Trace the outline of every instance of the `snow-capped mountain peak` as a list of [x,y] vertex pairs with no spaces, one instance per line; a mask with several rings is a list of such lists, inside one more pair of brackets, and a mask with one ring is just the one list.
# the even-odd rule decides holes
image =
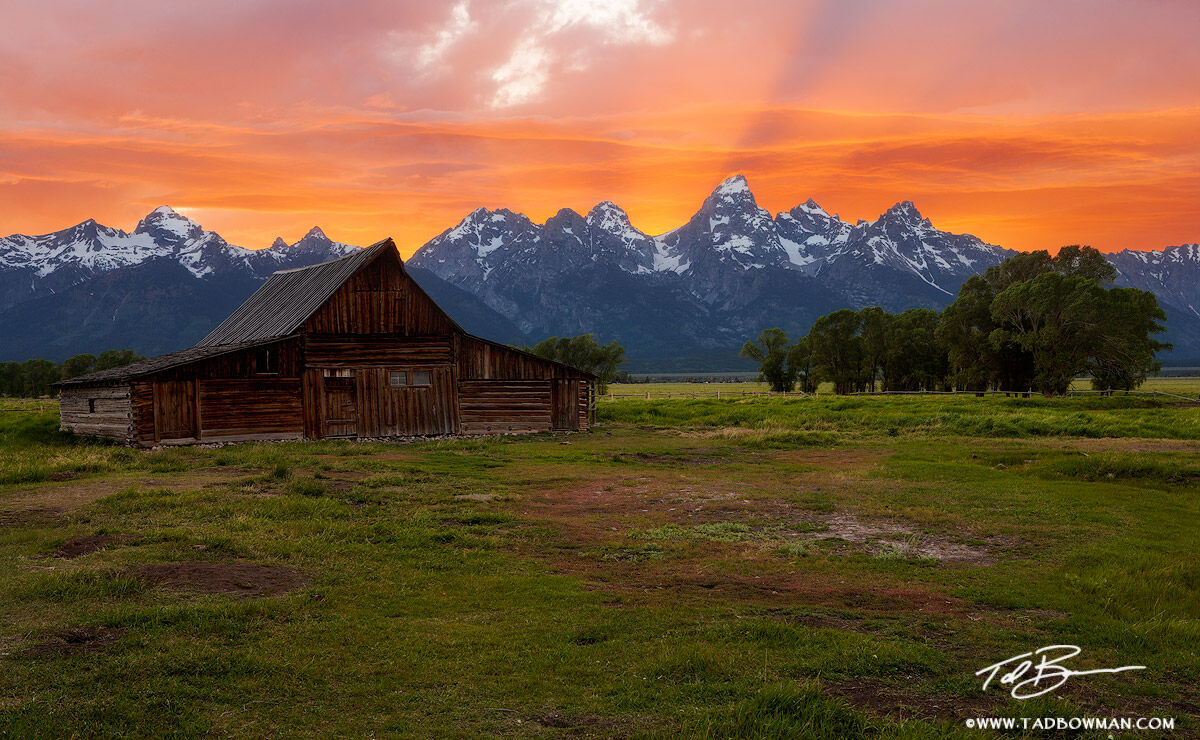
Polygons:
[[158,242],[173,245],[201,236],[205,232],[198,223],[166,206],[160,206],[143,217],[135,229],[133,234],[147,234],[151,236]]
[[167,206],[160,206],[142,218],[132,233],[99,224],[92,218],[68,229],[39,236],[14,235],[0,239],[0,270],[19,270],[28,273],[16,289],[4,290],[3,301],[11,301],[40,294],[44,289],[55,291],[109,271],[137,266],[155,258],[176,262],[198,278],[205,278],[231,271],[265,277],[276,269],[321,261],[346,254],[352,247],[332,242],[317,228],[299,242],[290,246],[277,239],[270,249],[255,251],[228,244],[219,234],[204,230],[200,225]]
[[736,174],[723,181],[713,192],[714,196],[735,197],[749,195],[753,197],[747,181],[743,174]]

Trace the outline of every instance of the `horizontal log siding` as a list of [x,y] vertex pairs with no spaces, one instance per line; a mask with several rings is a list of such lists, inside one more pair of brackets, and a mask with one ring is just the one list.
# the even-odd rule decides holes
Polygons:
[[579,431],[586,431],[590,429],[590,381],[581,381],[578,402],[579,424]]
[[133,403],[131,386],[127,382],[120,385],[76,388],[70,387],[63,388],[60,395],[60,430],[81,434],[103,436],[128,441],[133,440]]
[[305,339],[305,359],[307,367],[350,368],[376,366],[445,365],[451,363],[452,347],[450,336],[401,338],[336,336],[309,336]]
[[252,379],[218,379],[201,381],[199,386],[201,437],[202,442],[235,439],[301,437],[304,431],[301,412],[301,388],[299,379],[256,378]]
[[461,426],[460,431],[464,434],[480,434],[510,432],[532,432],[549,431],[551,427],[551,386],[549,381],[496,381],[460,380],[458,384]]
[[459,377],[464,379],[547,380],[554,378],[585,378],[584,374],[576,370],[505,346],[468,336],[462,336],[459,342]]

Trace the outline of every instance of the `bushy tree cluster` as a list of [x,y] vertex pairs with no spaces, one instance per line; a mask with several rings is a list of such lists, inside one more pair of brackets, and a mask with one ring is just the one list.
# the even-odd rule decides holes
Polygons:
[[79,354],[59,364],[43,359],[34,359],[23,362],[12,361],[0,363],[0,395],[14,397],[39,397],[53,395],[52,383],[92,372],[123,366],[145,358],[129,350],[106,350],[97,356],[90,354]]
[[761,376],[776,390],[791,390],[803,377],[802,390],[811,392],[820,380],[830,380],[839,394],[868,390],[932,390],[938,389],[1027,391],[1032,388],[1049,395],[1065,394],[1075,376],[1091,374],[1095,389],[1133,390],[1161,366],[1155,354],[1171,347],[1152,338],[1164,330],[1165,315],[1152,293],[1131,288],[1110,288],[1117,271],[1094,248],[1068,245],[1053,257],[1046,251],[1019,254],[965,281],[955,302],[942,312],[916,308],[892,315],[877,307],[839,310],[816,320],[808,335],[792,345],[780,329],[765,330],[756,342],[747,342],[740,354],[759,362]]
[[625,351],[615,340],[606,345],[601,346],[592,333],[570,337],[550,337],[524,350],[541,357],[560,362],[593,374],[597,376],[597,393],[607,393],[607,387],[617,374],[617,367],[625,358]]

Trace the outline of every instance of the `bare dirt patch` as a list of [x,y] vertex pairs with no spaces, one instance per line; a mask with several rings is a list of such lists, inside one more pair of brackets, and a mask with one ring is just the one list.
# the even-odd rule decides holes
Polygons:
[[88,536],[74,537],[64,542],[54,549],[49,556],[65,559],[73,559],[100,551],[112,545],[129,539],[118,535],[101,534]]
[[822,531],[800,533],[796,539],[810,541],[836,538],[860,545],[874,555],[935,560],[941,562],[978,564],[995,560],[990,547],[958,543],[945,536],[919,531],[900,523],[889,520],[865,520],[846,513],[838,513],[820,517],[827,528]]
[[293,568],[239,562],[217,561],[198,561],[194,562],[162,563],[139,566],[129,571],[135,576],[151,584],[170,588],[253,597],[279,595],[304,587],[308,581],[302,572]]
[[77,626],[65,629],[57,633],[53,638],[33,645],[21,652],[26,655],[35,657],[42,656],[80,654],[102,650],[117,642],[125,634],[124,630],[118,628]]
[[0,527],[38,527],[55,526],[61,524],[63,519],[61,510],[47,507],[34,507],[25,509],[12,511],[0,511]]
[[200,490],[213,483],[227,483],[239,477],[237,471],[224,469],[212,469],[170,474],[158,473],[148,477],[144,475],[124,475],[101,478],[84,478],[62,482],[25,485],[4,490],[3,497],[6,507],[16,510],[28,510],[49,509],[59,513],[71,510],[134,486],[145,488],[165,488],[185,490]]
[[466,500],[480,502],[486,502],[497,498],[497,494],[473,493],[469,493],[465,494],[457,494],[453,497],[457,500]]

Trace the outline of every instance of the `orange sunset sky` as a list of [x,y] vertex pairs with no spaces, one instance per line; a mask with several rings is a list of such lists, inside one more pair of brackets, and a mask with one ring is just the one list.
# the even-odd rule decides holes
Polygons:
[[478,206],[512,208],[542,222],[563,206],[583,212],[602,199],[619,203],[643,231],[658,233],[682,224],[723,177],[744,172],[762,206],[778,212],[811,197],[846,219],[873,218],[898,200],[912,200],[937,226],[1021,250],[1085,242],[1106,251],[1200,242],[1200,4],[1194,0],[836,0],[781,2],[682,0],[345,1],[222,0],[164,1],[0,0],[0,234],[48,232],[91,218],[129,231],[148,210],[167,203],[238,245],[263,248],[279,235],[292,242],[317,223],[334,239],[362,245],[392,235],[406,255]]

